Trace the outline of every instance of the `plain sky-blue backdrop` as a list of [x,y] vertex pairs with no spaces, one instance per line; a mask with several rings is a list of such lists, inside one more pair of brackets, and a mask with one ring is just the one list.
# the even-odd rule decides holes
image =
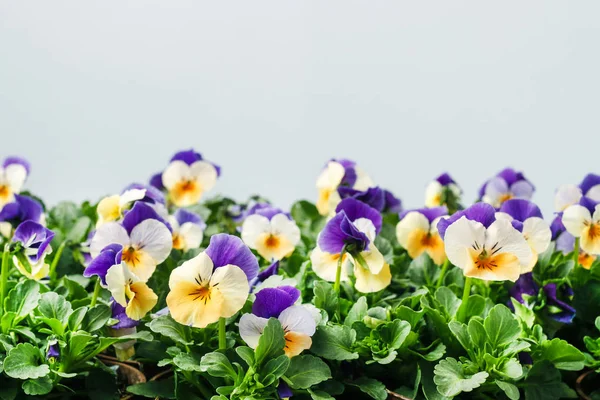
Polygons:
[[223,175],[215,191],[240,199],[258,191],[284,207],[297,198],[315,198],[314,181],[322,165],[331,156],[355,158],[376,182],[396,192],[409,207],[421,206],[425,184],[441,171],[450,171],[472,199],[482,181],[508,164],[523,170],[538,188],[535,199],[547,214],[552,210],[552,193],[560,183],[577,182],[589,171],[600,172],[599,131],[600,57],[598,51],[600,2],[590,1],[295,1],[94,1],[0,1],[0,155],[21,154],[34,164],[28,187],[52,204],[61,199],[95,199],[160,170],[174,151],[192,146],[223,167]]

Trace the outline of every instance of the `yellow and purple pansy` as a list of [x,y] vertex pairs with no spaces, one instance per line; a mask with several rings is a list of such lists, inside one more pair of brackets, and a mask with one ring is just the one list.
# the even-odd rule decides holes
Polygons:
[[132,273],[128,266],[123,262],[110,267],[105,276],[107,288],[110,292],[115,302],[125,308],[125,312],[128,317],[134,320],[140,320],[156,305],[158,298],[156,294],[142,280]]
[[179,209],[171,216],[169,216],[168,221],[172,229],[173,245],[174,249],[185,251],[198,248],[202,242],[204,235],[204,231],[206,228],[206,224],[199,215],[185,209]]
[[42,205],[36,200],[28,196],[15,194],[14,197],[14,201],[5,205],[0,211],[0,234],[9,239],[12,235],[13,227],[17,227],[21,223],[27,221],[33,221],[45,226],[45,218]]
[[30,263],[25,266],[17,256],[13,256],[13,262],[19,272],[30,279],[39,280],[48,276],[49,270],[49,264],[45,262],[45,257],[53,251],[50,245],[55,233],[40,224],[33,221],[29,220],[20,224],[16,229],[12,239],[13,242],[21,243],[22,249],[22,253],[26,258],[25,264]]
[[452,177],[447,173],[442,173],[427,186],[425,193],[425,207],[431,208],[445,206],[451,196],[454,198],[455,202],[459,202],[462,192],[461,188],[456,183]]
[[[562,221],[562,213],[559,213],[554,219],[550,227],[552,234],[552,240],[555,241],[557,251],[561,251],[565,255],[573,252],[575,245],[575,237],[567,231]],[[584,268],[589,270],[598,257],[586,252],[580,246],[578,258],[578,264]]]
[[240,337],[254,350],[258,345],[259,339],[270,318],[277,318],[283,327],[285,340],[284,351],[289,358],[299,355],[302,351],[310,349],[312,342],[311,338],[316,330],[316,323],[310,311],[301,305],[296,304],[300,296],[300,292],[297,288],[290,286],[282,286],[275,288],[265,288],[258,292],[254,301],[251,314],[245,314],[240,318],[239,327]]
[[185,325],[202,328],[223,318],[228,318],[232,316],[242,308],[248,298],[250,287],[249,282],[256,278],[259,268],[257,259],[246,245],[236,236],[224,234],[217,234],[211,237],[210,243],[206,250],[173,270],[170,276],[169,283],[170,292],[167,297],[167,305],[174,320]]
[[90,248],[91,257],[96,258],[109,244],[119,244],[123,247],[122,252],[122,259],[136,276],[145,282],[152,276],[157,265],[163,262],[170,254],[173,242],[171,231],[162,219],[151,206],[143,202],[136,202],[132,208],[125,215],[122,222],[108,222],[100,226],[96,231],[91,241]]
[[122,218],[124,211],[128,209],[135,201],[143,199],[146,195],[146,189],[130,189],[125,191],[120,195],[114,195],[105,197],[101,199],[97,206],[97,212],[98,218],[96,226],[97,228],[107,222],[116,221]]
[[521,233],[505,218],[496,219],[495,215],[496,211],[494,207],[485,203],[477,203],[466,209],[458,212],[447,218],[442,218],[438,223],[438,231],[444,241],[446,255],[452,264],[462,269],[465,276],[490,281],[517,280],[523,270],[529,267],[532,255],[531,248]]
[[582,197],[586,197],[596,202],[600,202],[600,176],[595,174],[590,173],[584,177],[583,181],[578,185],[568,184],[559,186],[556,192],[554,202],[556,212],[562,212],[569,206],[577,204]]
[[479,197],[482,201],[492,205],[498,209],[504,202],[513,198],[526,199],[531,199],[535,189],[533,185],[525,178],[522,172],[518,172],[511,168],[506,168],[500,172],[494,177],[487,181],[479,190]]
[[400,220],[396,227],[396,235],[398,241],[412,259],[418,258],[422,253],[427,253],[432,260],[438,265],[442,265],[446,259],[444,244],[437,230],[437,223],[443,217],[449,215],[446,206],[441,207],[427,208],[406,211],[400,214]]
[[269,261],[280,260],[288,256],[293,252],[301,237],[300,231],[294,220],[288,214],[277,208],[273,207],[262,207],[254,210],[254,213],[246,217],[241,227],[241,237],[245,244],[252,249],[256,250],[262,257]]
[[363,170],[356,166],[356,162],[346,159],[331,159],[324,168],[317,179],[316,185],[319,193],[316,206],[321,215],[329,215],[335,208],[341,199],[338,193],[338,187],[345,186],[360,191],[364,191],[373,186],[371,179],[366,174]]
[[580,238],[580,244],[582,249],[587,253],[593,255],[600,255],[600,204],[588,197],[582,197],[578,204],[572,205],[566,208],[562,215],[562,222],[567,231],[576,238]]

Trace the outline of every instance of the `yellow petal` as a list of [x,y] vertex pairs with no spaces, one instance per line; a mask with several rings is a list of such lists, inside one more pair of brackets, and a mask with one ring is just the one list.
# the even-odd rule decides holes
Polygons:
[[479,252],[472,250],[466,250],[470,252],[472,263],[464,269],[464,275],[467,277],[472,277],[484,280],[493,281],[498,281],[509,280],[514,282],[520,277],[521,269],[519,260],[513,253],[500,253],[483,259],[479,259]]
[[328,188],[322,188],[324,189],[319,189],[319,194],[316,206],[320,214],[325,216],[329,214],[330,210],[330,198],[332,193],[332,189]]
[[287,332],[284,336],[285,340],[285,344],[284,351],[287,356],[291,358],[300,354],[304,350],[310,349],[312,342],[311,337],[305,334],[294,332]]
[[391,282],[391,273],[389,264],[385,264],[379,273],[373,274],[368,270],[362,267],[357,263],[354,268],[354,272],[356,279],[356,284],[355,286],[357,290],[363,293],[368,293],[377,292],[387,287]]
[[98,204],[97,208],[97,212],[99,217],[98,224],[99,225],[105,222],[114,221],[118,220],[121,216],[120,201],[120,195],[114,195],[107,197],[103,198]]
[[[222,311],[224,299],[221,293],[213,288],[204,288],[194,283],[182,281],[173,286],[167,297],[167,305],[173,318],[178,322],[185,325],[190,325],[194,327],[204,328],[211,323],[217,322],[222,315]],[[203,289],[207,291],[202,293],[199,291]]]
[[600,254],[600,224],[596,223],[592,223],[585,226],[582,232],[581,237],[581,247],[585,252],[593,255]]
[[184,180],[180,181],[171,189],[169,193],[171,201],[178,207],[183,207],[192,205],[198,203],[201,198],[204,191],[201,184],[195,179],[188,180]]
[[268,233],[264,233],[257,239],[255,248],[260,255],[267,260],[281,260],[294,251],[295,247],[285,236]]
[[131,298],[126,308],[126,313],[129,318],[136,320],[140,320],[156,305],[158,298],[156,294],[143,282],[136,282],[128,286],[130,290],[133,294],[133,298]]
[[149,280],[156,268],[156,261],[147,253],[142,250],[131,247],[123,250],[122,255],[122,260],[128,267],[132,273],[145,282]]

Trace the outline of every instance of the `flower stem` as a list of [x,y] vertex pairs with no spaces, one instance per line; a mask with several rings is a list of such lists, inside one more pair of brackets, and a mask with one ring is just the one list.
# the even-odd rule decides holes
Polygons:
[[574,270],[579,265],[579,261],[580,245],[580,239],[581,238],[577,237],[575,239],[573,256],[574,266]]
[[436,288],[439,288],[443,282],[445,275],[450,264],[450,263],[448,259],[446,259],[442,267],[436,284]]
[[227,347],[226,340],[226,320],[223,316],[219,318],[218,325],[219,349],[224,351]]
[[7,290],[9,270],[9,265],[10,261],[9,257],[10,255],[9,248],[9,244],[7,243],[4,248],[2,255],[0,278],[0,315],[3,311],[4,301],[6,296]]
[[49,271],[49,276],[52,283],[56,280],[56,269],[59,261],[62,255],[62,253],[67,243],[67,241],[63,241],[58,248],[55,255],[54,255]]
[[464,287],[461,306],[459,307],[459,311],[457,316],[457,320],[460,322],[465,322],[468,300],[470,296],[472,282],[472,278],[470,277],[466,277]]
[[337,265],[336,274],[336,278],[334,284],[334,291],[339,294],[340,290],[341,273],[343,264],[344,257],[346,253],[346,246],[344,246],[340,254]]
[[90,307],[94,307],[96,305],[99,295],[101,287],[100,284],[100,278],[98,277],[95,284],[94,290],[90,304]]

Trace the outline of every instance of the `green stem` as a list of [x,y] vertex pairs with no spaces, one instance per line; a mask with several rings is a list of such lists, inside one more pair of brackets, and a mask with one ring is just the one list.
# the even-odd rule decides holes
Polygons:
[[56,280],[56,270],[57,266],[65,247],[67,243],[67,241],[63,241],[58,248],[50,266],[49,273],[50,281],[53,282]]
[[577,237],[575,239],[573,256],[574,266],[574,270],[579,265],[579,261],[580,245],[580,239],[581,238]]
[[219,349],[224,351],[227,347],[226,338],[226,319],[223,317],[221,317],[218,322],[218,329],[219,345]]
[[19,262],[25,270],[26,271],[30,274],[32,273],[32,267],[28,257],[21,251],[19,251],[15,253],[15,257],[17,258]]
[[460,322],[465,322],[467,308],[468,300],[470,296],[472,282],[472,278],[468,276],[465,280],[461,306],[459,308],[459,312],[457,316],[457,320]]
[[9,247],[9,243],[7,243],[4,248],[2,255],[1,267],[0,278],[0,314],[2,314],[4,305],[4,300],[6,296],[7,292],[8,279],[9,271],[9,265],[10,261],[9,256],[10,256]]
[[340,254],[337,265],[336,274],[336,278],[334,284],[334,290],[339,296],[340,288],[341,274],[343,263],[344,257],[346,253],[346,246],[344,246]]
[[98,277],[96,281],[92,298],[90,303],[90,307],[94,307],[96,305],[99,295],[101,287],[100,284],[100,278]]
[[442,284],[446,273],[448,268],[449,268],[450,263],[448,259],[446,259],[443,265],[439,276],[436,284],[436,288],[439,288]]

